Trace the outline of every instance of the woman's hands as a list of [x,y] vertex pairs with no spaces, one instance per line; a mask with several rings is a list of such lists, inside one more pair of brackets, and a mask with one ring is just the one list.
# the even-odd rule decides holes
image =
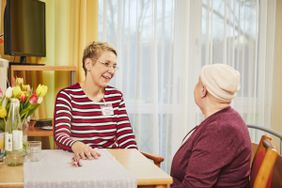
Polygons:
[[98,159],[100,157],[100,153],[99,153],[94,149],[87,145],[79,141],[76,141],[72,146],[71,148],[75,155],[75,157],[77,157],[81,159],[90,159],[90,160],[94,159]]

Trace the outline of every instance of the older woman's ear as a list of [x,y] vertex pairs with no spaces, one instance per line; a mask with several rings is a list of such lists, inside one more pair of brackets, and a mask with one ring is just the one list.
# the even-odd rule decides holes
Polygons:
[[203,98],[207,95],[207,91],[206,87],[203,86],[201,90],[201,98]]

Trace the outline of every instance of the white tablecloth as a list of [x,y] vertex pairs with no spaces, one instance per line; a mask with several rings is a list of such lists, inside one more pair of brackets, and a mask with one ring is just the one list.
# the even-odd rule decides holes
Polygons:
[[101,157],[97,160],[81,160],[82,167],[76,167],[72,166],[71,161],[73,154],[65,151],[59,150],[43,150],[41,154],[41,160],[38,162],[33,162],[27,161],[24,165],[24,187],[27,188],[112,188],[137,188],[136,179],[132,176],[129,173],[120,163],[114,159],[108,151],[104,150],[99,150]]

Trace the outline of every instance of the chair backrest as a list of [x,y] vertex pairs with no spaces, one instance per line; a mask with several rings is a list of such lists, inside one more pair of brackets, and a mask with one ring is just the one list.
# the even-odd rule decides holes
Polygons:
[[272,172],[276,159],[278,155],[277,151],[273,148],[271,141],[272,140],[269,136],[265,135],[262,136],[252,163],[250,178],[251,188],[270,188],[272,177]]
[[275,131],[275,130],[260,126],[252,125],[247,125],[249,129],[251,129],[255,130],[255,133],[259,132],[257,133],[264,132],[265,134],[269,134],[273,137],[277,139],[275,140],[279,139],[280,143],[279,145],[280,151],[279,149],[280,153],[279,153],[281,156],[282,152],[282,134],[279,132]]
[[282,180],[281,182],[282,178],[282,157],[280,154],[276,159],[276,161],[273,168],[273,172],[271,186],[273,188],[282,188]]

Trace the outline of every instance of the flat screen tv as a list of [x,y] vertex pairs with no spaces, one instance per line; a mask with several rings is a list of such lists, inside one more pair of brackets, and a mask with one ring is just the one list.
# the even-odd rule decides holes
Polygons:
[[4,53],[8,55],[16,56],[20,56],[21,63],[25,63],[26,56],[46,57],[46,42],[45,19],[45,3],[38,0],[7,0],[4,16]]

